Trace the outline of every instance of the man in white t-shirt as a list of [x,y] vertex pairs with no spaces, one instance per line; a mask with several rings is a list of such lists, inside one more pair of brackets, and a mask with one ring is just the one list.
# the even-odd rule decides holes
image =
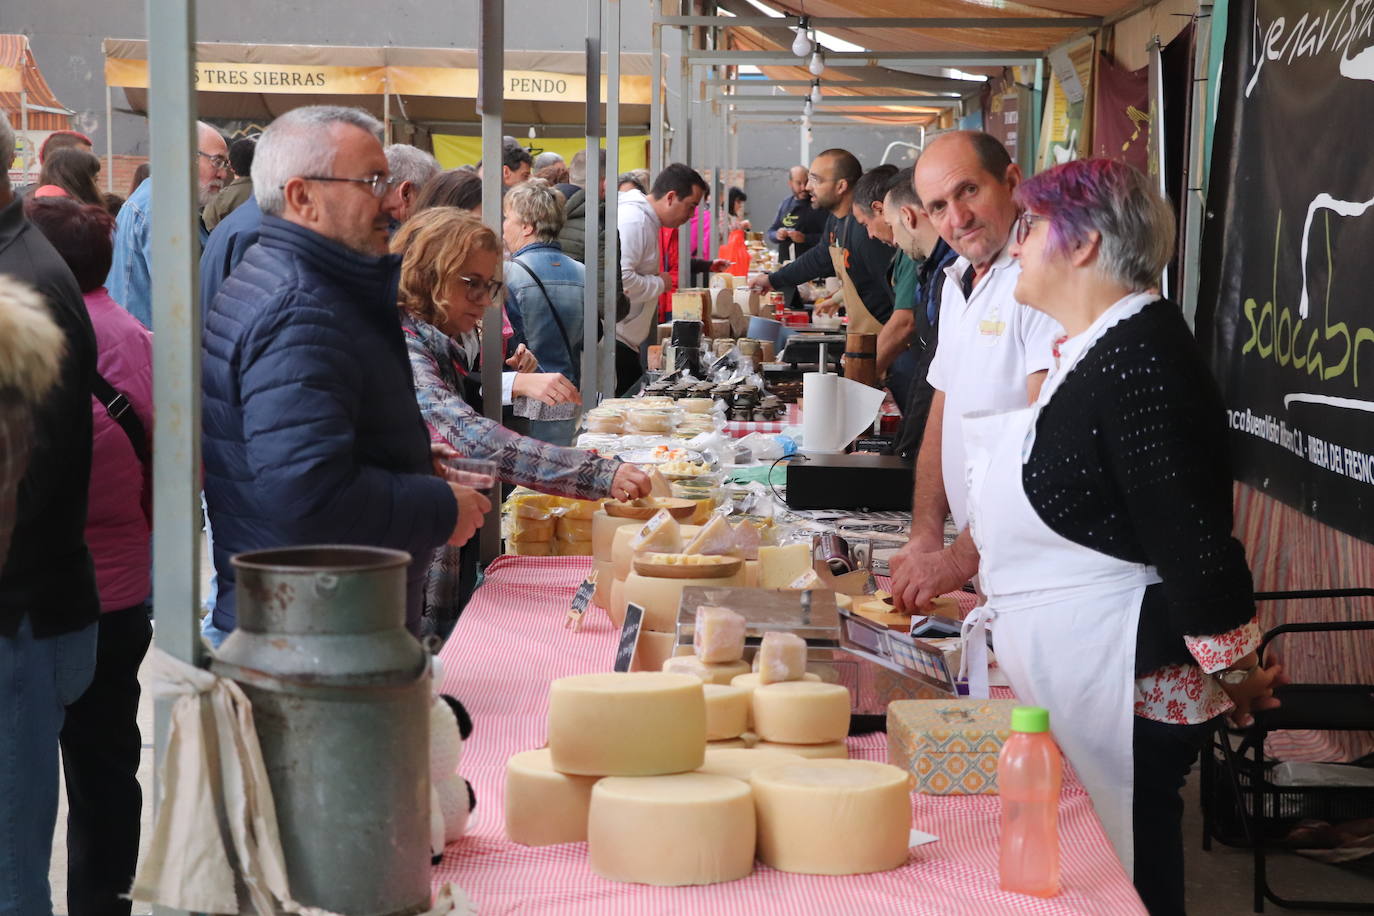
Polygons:
[[[909,542],[892,560],[894,604],[905,611],[925,606],[931,598],[959,587],[977,572],[978,555],[966,528],[965,453],[960,421],[967,412],[1022,407],[1034,400],[1052,363],[1053,342],[1063,331],[1055,320],[1016,301],[1013,294],[1021,267],[1011,255],[1011,237],[1019,211],[1011,195],[1022,175],[1000,142],[984,132],[960,131],[939,136],[925,148],[914,170],[913,185],[922,205],[941,236],[960,255],[945,271],[937,349],[927,377],[935,391],[918,458]],[[949,513],[961,535],[950,548],[944,548],[944,519]]]

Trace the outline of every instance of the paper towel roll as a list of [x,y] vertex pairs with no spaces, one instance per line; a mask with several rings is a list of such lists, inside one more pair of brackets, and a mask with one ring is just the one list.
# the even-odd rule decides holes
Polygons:
[[830,373],[805,373],[803,377],[803,434],[802,451],[825,454],[839,453],[874,422],[883,399],[883,392]]

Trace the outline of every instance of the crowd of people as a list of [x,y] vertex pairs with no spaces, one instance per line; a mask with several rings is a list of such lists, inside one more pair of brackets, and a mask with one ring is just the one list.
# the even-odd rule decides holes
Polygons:
[[[1050,708],[1055,735],[1087,787],[1112,841],[1152,913],[1183,912],[1179,789],[1211,722],[1269,707],[1282,670],[1260,666],[1250,571],[1231,530],[1230,478],[1220,396],[1177,308],[1157,295],[1157,278],[1173,251],[1172,212],[1143,175],[1106,159],[1068,163],[1026,180],[997,139],[960,130],[932,139],[913,166],[864,168],[851,152],[834,148],[791,170],[787,197],[766,232],[786,263],[749,284],[789,294],[818,279],[838,281],[814,311],[845,311],[850,330],[877,334],[879,374],[904,413],[896,451],[914,461],[911,537],[892,563],[894,604],[910,611],[974,579],[983,601],[966,623],[970,682],[979,687],[982,630],[996,626],[998,659],[1020,699]],[[215,648],[235,629],[235,553],[292,543],[357,543],[409,551],[405,624],[415,635],[447,635],[477,580],[471,540],[492,506],[445,465],[455,456],[493,459],[502,482],[581,499],[647,495],[650,479],[637,467],[570,448],[574,421],[488,420],[484,398],[580,406],[588,197],[603,208],[607,182],[587,188],[587,164],[503,144],[501,225],[483,225],[481,167],[443,170],[431,154],[405,144],[382,145],[382,124],[357,109],[313,105],[281,115],[256,138],[233,142],[202,122],[196,140],[201,246],[204,503],[216,577],[202,631]],[[38,186],[14,190],[0,174],[0,708],[0,862],[0,903],[46,913],[59,748],[68,791],[69,904],[72,914],[127,912],[139,825],[137,674],[151,638],[151,189],[146,174],[117,208],[98,191],[99,162],[83,135],[67,132],[45,147]],[[639,381],[662,299],[678,284],[677,232],[705,239],[705,179],[677,162],[659,172],[617,176],[620,284],[615,334],[618,390]],[[482,390],[479,330],[500,321],[504,362],[500,393]],[[747,230],[742,191],[727,201],[728,231]],[[13,157],[15,133],[0,114],[0,162]],[[702,241],[689,271],[720,270]]]

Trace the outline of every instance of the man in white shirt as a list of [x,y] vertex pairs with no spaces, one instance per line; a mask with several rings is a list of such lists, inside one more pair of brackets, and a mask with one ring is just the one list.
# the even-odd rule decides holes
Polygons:
[[[939,594],[958,588],[976,573],[978,558],[967,525],[962,417],[973,411],[1018,408],[1034,400],[1052,363],[1053,341],[1063,333],[1057,322],[1016,301],[1013,294],[1021,266],[1011,255],[1011,236],[1019,210],[1011,196],[1022,175],[1000,142],[983,132],[961,131],[940,136],[926,147],[914,170],[913,184],[922,206],[941,236],[960,256],[947,269],[939,321],[938,347],[927,378],[935,390],[917,462],[910,541],[892,560],[894,602],[899,610],[915,610]],[[950,548],[944,548],[944,518],[949,513],[961,535]]]
[[629,314],[617,323],[617,388],[623,391],[641,377],[640,349],[656,326],[658,298],[669,287],[670,277],[664,270],[659,242],[660,228],[676,228],[687,222],[707,191],[706,181],[698,172],[681,163],[672,163],[656,177],[648,196],[637,190],[619,191],[618,216],[621,272],[624,292],[630,303]]

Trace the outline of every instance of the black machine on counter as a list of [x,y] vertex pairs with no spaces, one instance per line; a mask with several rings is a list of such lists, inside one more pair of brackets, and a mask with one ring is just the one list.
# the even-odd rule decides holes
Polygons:
[[898,457],[862,453],[842,454],[802,454],[796,456],[788,463],[786,473],[787,506],[794,509],[860,509],[876,511],[910,511],[912,507],[913,483],[913,468]]

